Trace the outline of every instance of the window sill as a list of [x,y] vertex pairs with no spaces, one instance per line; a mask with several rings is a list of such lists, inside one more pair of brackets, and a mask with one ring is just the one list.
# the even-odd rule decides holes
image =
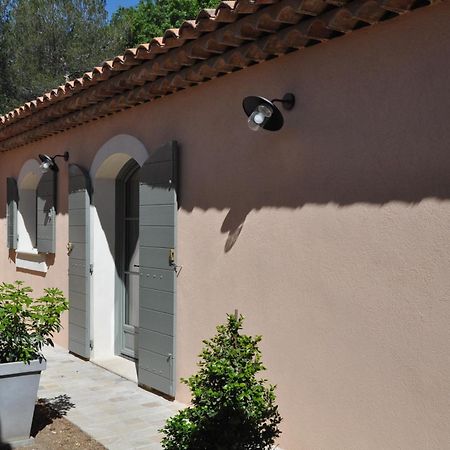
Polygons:
[[45,273],[48,271],[48,267],[46,263],[46,254],[39,254],[36,249],[32,249],[36,252],[26,251],[22,251],[18,250],[16,256],[16,268],[19,268],[39,272]]
[[37,248],[31,247],[25,247],[21,248],[17,248],[16,252],[26,256],[26,255],[30,255],[34,256],[39,254]]

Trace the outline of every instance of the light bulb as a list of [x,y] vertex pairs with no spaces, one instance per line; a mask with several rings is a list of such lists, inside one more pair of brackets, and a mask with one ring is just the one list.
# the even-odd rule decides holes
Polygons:
[[42,172],[45,173],[49,171],[50,167],[50,163],[47,161],[45,161],[41,163],[40,167]]
[[265,119],[266,118],[264,114],[260,112],[256,112],[256,113],[253,118],[254,122],[259,125],[263,123]]
[[248,124],[249,128],[253,131],[257,131],[260,129],[260,125],[257,123],[256,123],[254,119],[255,117],[258,113],[259,112],[255,111],[249,116],[248,120]]
[[264,126],[267,121],[272,115],[272,108],[265,105],[258,105],[257,107],[248,118],[248,125],[251,130],[257,131]]

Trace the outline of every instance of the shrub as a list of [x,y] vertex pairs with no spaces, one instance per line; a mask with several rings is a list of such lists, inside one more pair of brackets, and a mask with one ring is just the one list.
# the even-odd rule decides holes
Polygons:
[[0,284],[0,363],[15,362],[21,361],[27,363],[34,359],[42,360],[43,356],[41,352],[43,345],[49,345],[53,346],[52,335],[61,329],[60,314],[68,308],[68,303],[61,290],[54,288],[44,289],[45,295],[35,300],[30,297],[31,288],[23,285],[19,280],[12,284],[4,283]]
[[181,411],[167,421],[165,426],[161,431],[164,435],[162,442],[163,448],[167,450],[266,450],[272,448],[275,440],[280,434],[278,426],[281,420],[275,401],[275,386],[266,386],[267,379],[257,379],[256,374],[265,369],[261,361],[261,353],[258,346],[262,336],[251,337],[238,332],[242,329],[243,316],[238,318],[233,315],[228,315],[227,324],[217,326],[217,334],[210,340],[204,341],[205,346],[200,356],[198,373],[181,381],[190,387],[192,398],[192,406]]

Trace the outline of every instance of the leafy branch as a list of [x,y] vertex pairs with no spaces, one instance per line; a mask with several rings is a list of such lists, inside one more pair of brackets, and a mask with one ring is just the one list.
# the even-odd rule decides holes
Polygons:
[[41,351],[44,345],[54,345],[52,339],[53,334],[61,329],[60,315],[68,308],[68,303],[61,290],[54,288],[48,288],[44,290],[44,295],[34,301],[30,295],[32,291],[31,287],[25,286],[20,280],[13,283],[1,283],[0,288],[0,363],[15,362],[21,361],[27,363],[34,359],[43,359]]

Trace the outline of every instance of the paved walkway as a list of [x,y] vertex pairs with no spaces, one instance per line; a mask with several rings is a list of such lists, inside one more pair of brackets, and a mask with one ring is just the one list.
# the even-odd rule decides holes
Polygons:
[[157,430],[162,427],[166,419],[184,405],[176,402],[170,402],[140,388],[134,383],[95,365],[77,358],[61,348],[46,348],[47,370],[42,373],[38,397],[44,398],[58,405],[60,409],[67,410],[66,418],[111,450],[162,450],[160,443],[161,437]]

